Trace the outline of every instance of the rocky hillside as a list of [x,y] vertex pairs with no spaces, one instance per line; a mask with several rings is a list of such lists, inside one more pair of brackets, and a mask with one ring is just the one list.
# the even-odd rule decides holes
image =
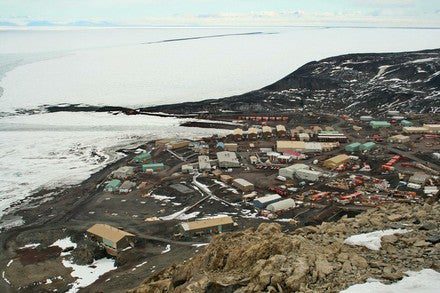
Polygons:
[[391,109],[424,113],[429,112],[440,112],[440,49],[414,52],[374,54],[352,54],[333,57],[306,64],[282,79],[264,88],[241,95],[215,100],[211,100],[153,107],[142,109],[147,112],[162,112],[178,114],[183,114],[206,111],[218,113],[234,111],[239,112],[271,112],[290,111],[294,109],[334,113],[336,111],[358,114],[381,113]]
[[[343,218],[335,223],[324,223],[320,226],[297,229],[294,234],[284,234],[278,224],[262,224],[258,229],[220,235],[214,238],[210,245],[197,255],[184,263],[171,267],[149,278],[131,292],[295,292],[337,292],[355,284],[366,282],[368,278],[377,279],[384,283],[396,281],[404,277],[405,272],[426,269],[440,270],[440,230],[439,226],[440,204],[425,206],[395,205],[370,210],[354,218]],[[347,239],[351,236],[376,231],[379,235],[369,234]],[[380,237],[381,232],[387,236]]]

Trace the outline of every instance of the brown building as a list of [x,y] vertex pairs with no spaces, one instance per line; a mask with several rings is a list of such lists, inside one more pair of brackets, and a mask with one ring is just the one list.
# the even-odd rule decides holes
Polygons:
[[337,168],[339,166],[348,162],[349,160],[349,156],[345,154],[341,154],[331,158],[324,161],[323,165],[328,168],[331,169]]
[[246,180],[241,178],[234,179],[232,185],[237,188],[243,192],[250,192],[254,190],[254,185]]
[[131,245],[132,246],[134,245],[134,241],[135,235],[132,234],[111,226],[106,224],[95,224],[87,230],[87,234],[93,239],[101,243],[106,249],[109,254],[115,255],[119,251]]

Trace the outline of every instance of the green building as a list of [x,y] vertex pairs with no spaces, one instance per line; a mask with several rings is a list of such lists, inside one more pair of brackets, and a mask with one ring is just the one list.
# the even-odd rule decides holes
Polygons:
[[400,123],[401,126],[405,127],[409,127],[413,126],[413,123],[410,121],[406,120],[402,120]]
[[107,184],[104,189],[105,191],[109,192],[113,192],[117,191],[120,185],[121,185],[121,181],[117,179],[114,179],[107,183]]
[[385,121],[370,121],[370,126],[374,129],[384,128],[388,128],[392,126],[391,125],[389,122]]
[[163,163],[149,163],[151,164],[146,164],[142,165],[142,171],[145,172],[150,169],[154,171],[155,172],[164,170],[165,167]]
[[327,130],[325,131],[320,131],[320,133],[318,134],[324,135],[328,135],[339,134],[339,132],[335,130]]
[[365,143],[361,145],[360,144],[359,150],[363,151],[366,150],[368,151],[374,149],[376,147],[376,143],[372,142],[369,142]]
[[151,158],[151,154],[147,152],[144,152],[134,157],[133,161],[137,163],[145,163],[150,161],[152,157]]
[[361,143],[357,142],[353,142],[355,143],[352,143],[346,146],[345,149],[348,152],[354,152],[358,151],[360,146],[361,146]]

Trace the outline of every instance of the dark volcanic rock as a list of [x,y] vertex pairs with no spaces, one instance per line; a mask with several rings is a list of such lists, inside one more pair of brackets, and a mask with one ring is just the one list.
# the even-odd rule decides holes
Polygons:
[[215,100],[209,100],[151,107],[140,110],[144,112],[162,112],[176,114],[184,114],[200,112],[222,113],[227,111],[242,112],[277,112],[290,111],[294,109],[334,113],[336,111],[355,114],[378,114],[390,110],[395,110],[424,113],[431,112],[440,112],[440,49],[413,52],[370,54],[352,54],[333,57],[308,63],[282,79],[264,88],[241,95]]

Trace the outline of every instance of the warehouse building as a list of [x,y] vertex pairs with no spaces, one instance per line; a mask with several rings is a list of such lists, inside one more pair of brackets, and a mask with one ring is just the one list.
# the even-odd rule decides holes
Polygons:
[[428,128],[424,127],[403,127],[403,132],[409,134],[421,134],[428,133]]
[[240,178],[236,178],[238,179],[233,180],[232,185],[237,188],[243,192],[250,192],[254,190],[254,185],[248,181],[244,179]]
[[331,169],[337,168],[339,166],[346,163],[350,160],[349,156],[345,154],[342,154],[328,159],[324,161],[323,165],[328,168]]
[[400,135],[395,135],[390,137],[388,140],[389,142],[394,143],[406,143],[410,141],[410,137],[408,136],[403,135],[399,134]]
[[308,170],[309,168],[309,166],[304,164],[296,164],[283,168],[279,169],[279,175],[284,177],[286,178],[293,179],[293,178],[295,175],[297,170],[304,169]]
[[134,173],[134,167],[128,166],[123,166],[112,172],[112,176],[115,178],[120,179],[125,179],[133,175]]
[[304,144],[304,148],[303,152],[306,153],[318,153],[322,152],[322,144],[317,142],[307,142]]
[[138,154],[138,155],[134,157],[133,161],[137,163],[146,163],[150,161],[152,157],[151,158],[151,154],[147,152],[142,152],[144,153]]
[[254,199],[252,203],[253,203],[254,207],[258,208],[259,209],[263,209],[268,205],[278,201],[282,199],[282,198],[280,195],[276,194],[271,194],[269,195],[268,195]]
[[116,255],[118,251],[119,251],[129,246],[134,246],[135,235],[122,230],[116,228],[106,224],[95,224],[87,230],[87,234],[94,240],[101,243],[111,255]]
[[303,180],[312,181],[318,181],[320,176],[322,175],[321,172],[311,170],[307,169],[298,169],[300,170],[296,170],[295,175],[298,178]]
[[209,156],[203,155],[202,156],[198,156],[198,165],[199,171],[210,171],[211,169],[211,165],[210,161]]
[[224,146],[224,150],[227,151],[236,152],[238,149],[238,144],[236,143],[225,143]]
[[367,142],[363,144],[359,147],[360,152],[361,151],[369,151],[375,148],[376,147],[376,143],[372,142]]
[[305,142],[303,141],[277,141],[277,151],[279,152],[292,151],[296,151],[301,152],[304,150],[305,146]]
[[267,205],[266,209],[272,212],[277,212],[287,210],[295,207],[296,205],[294,200],[290,198],[289,198],[287,199],[286,199],[272,203],[268,205]]
[[440,124],[424,124],[424,127],[427,128],[429,133],[438,134],[440,134]]
[[332,142],[330,141],[344,142],[348,141],[348,140],[347,136],[341,133],[339,133],[335,131],[326,131],[318,134],[318,137],[317,137],[319,141],[327,141]]
[[361,146],[361,143],[357,142],[353,142],[355,143],[352,143],[346,146],[345,149],[347,152],[351,152],[352,153],[358,151],[360,146]]
[[286,135],[286,129],[284,125],[277,125],[276,128],[277,136],[280,137],[285,137]]
[[391,124],[389,122],[385,121],[370,121],[370,126],[374,129],[387,128],[391,127]]
[[185,237],[190,237],[196,235],[224,233],[222,232],[231,231],[236,225],[231,216],[222,216],[220,217],[216,217],[199,220],[187,222],[179,224],[179,229]]
[[121,185],[121,181],[117,179],[114,179],[107,183],[104,189],[104,191],[110,192],[114,192],[118,190],[119,186]]
[[151,164],[146,164],[142,165],[142,171],[145,172],[157,172],[161,171],[165,169],[165,167],[163,163],[149,163]]
[[240,163],[237,157],[235,152],[221,151],[223,152],[217,152],[218,164],[220,168],[235,168],[240,167]]

